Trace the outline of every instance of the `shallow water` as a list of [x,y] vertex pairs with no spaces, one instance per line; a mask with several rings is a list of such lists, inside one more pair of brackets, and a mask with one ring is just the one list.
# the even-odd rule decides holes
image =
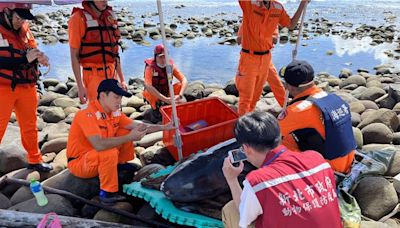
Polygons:
[[[344,40],[338,36],[319,36],[309,40],[302,40],[302,43],[308,46],[300,46],[298,59],[305,59],[312,63],[317,73],[322,71],[337,75],[342,68],[346,67],[354,70],[361,68],[372,70],[374,66],[385,63],[391,63],[400,69],[400,61],[389,58],[383,51],[396,48],[397,43],[386,43],[375,46],[370,46],[371,39],[367,37],[361,40]],[[211,38],[200,37],[193,40],[183,39],[183,47],[175,48],[169,45],[170,53],[179,69],[191,80],[201,80],[205,82],[223,84],[234,77],[238,62],[240,47],[235,46],[220,45],[216,42],[223,40],[215,36]],[[371,1],[348,1],[341,0],[337,1],[313,1],[308,11],[308,18],[324,17],[335,22],[350,22],[355,24],[354,28],[363,23],[374,25],[389,24],[384,22],[384,13],[389,11],[396,15],[400,15],[400,1]],[[181,1],[175,0],[163,0],[164,13],[167,18],[167,23],[172,22],[171,18],[179,15],[184,18],[209,16],[215,17],[236,18],[241,14],[237,1],[207,0],[200,1],[190,0]],[[129,40],[124,40],[128,47],[121,55],[123,70],[126,78],[143,76],[144,65],[143,61],[152,55],[152,48],[139,45]],[[53,77],[63,80],[72,75],[69,56],[69,45],[59,43],[55,45],[40,45],[41,49],[47,53],[51,60],[52,69],[48,77]],[[135,26],[140,27],[142,23],[141,15],[156,12],[155,0],[140,0],[130,1],[116,0],[109,3],[117,8],[125,7],[135,15]],[[277,45],[273,52],[273,61],[278,69],[290,62],[292,45],[289,43]],[[48,12],[60,9],[60,7],[45,7],[36,8],[34,12]],[[286,6],[291,16],[298,3],[290,2]],[[146,38],[152,46],[162,42]],[[158,17],[150,17],[143,20],[158,22]],[[187,6],[178,10],[174,7],[181,4]],[[327,55],[326,51],[334,51],[334,55]],[[70,10],[71,6],[66,6],[61,9]],[[399,18],[393,23],[399,26]],[[183,29],[181,25],[178,24],[178,29]],[[214,16],[223,12],[227,14]]]

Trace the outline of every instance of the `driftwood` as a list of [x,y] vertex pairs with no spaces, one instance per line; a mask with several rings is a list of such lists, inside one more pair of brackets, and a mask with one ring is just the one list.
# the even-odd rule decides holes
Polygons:
[[[44,216],[43,214],[39,214],[23,212],[4,210],[0,209],[0,227],[36,227],[40,222]],[[59,219],[63,228],[72,228],[103,227],[119,227],[123,228],[128,227],[134,227],[134,226],[105,222],[89,219],[85,219],[73,217],[63,216],[58,216]]]

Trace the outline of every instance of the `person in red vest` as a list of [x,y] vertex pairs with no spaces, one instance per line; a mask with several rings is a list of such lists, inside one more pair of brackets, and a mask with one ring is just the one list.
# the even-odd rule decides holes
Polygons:
[[[154,58],[150,58],[145,60],[145,73],[144,77],[145,85],[145,89],[143,95],[146,101],[151,105],[153,112],[153,116],[155,116],[157,120],[161,120],[161,115],[159,113],[159,109],[161,106],[171,104],[171,99],[169,96],[169,91],[165,55],[164,47],[161,43],[154,48]],[[186,77],[180,72],[174,63],[172,59],[170,59],[170,63],[172,66],[172,75],[179,81],[172,86],[174,87],[175,101],[177,103],[181,103],[186,101],[183,95],[186,88],[188,84]]]
[[324,227],[333,228],[342,227],[341,222],[333,170],[320,154],[314,151],[307,151],[300,153],[291,151],[281,144],[280,128],[277,119],[269,113],[263,112],[253,112],[242,116],[236,123],[234,129],[235,136],[242,150],[246,155],[249,162],[258,168],[247,175],[243,183],[243,190],[237,178],[245,166],[241,161],[238,167],[233,165],[228,156],[223,163],[223,172],[231,191],[233,201],[229,202],[222,210],[222,216],[225,227],[254,227],[261,228],[266,227],[270,228],[279,227]]
[[77,82],[79,99],[82,104],[88,101],[96,101],[97,95],[97,89],[101,81],[107,79],[117,79],[117,74],[121,85],[126,91],[127,87],[122,70],[119,55],[119,51],[120,33],[118,27],[116,15],[113,12],[111,7],[107,5],[107,0],[84,0],[82,3],[83,8],[74,8],[70,19],[68,23],[69,43],[70,47],[72,68]]
[[36,124],[37,118],[37,112],[38,98],[36,90],[36,83],[40,73],[38,70],[38,64],[45,66],[49,65],[47,56],[37,48],[37,44],[29,28],[28,20],[33,20],[34,18],[30,11],[30,4],[0,4],[3,10],[0,14],[0,100],[1,107],[0,118],[0,142],[1,142],[8,124],[12,111],[14,110],[20,127],[21,137],[23,146],[27,152],[28,167],[43,172],[48,172],[52,170],[52,166],[43,162],[41,153],[38,147],[38,133]]

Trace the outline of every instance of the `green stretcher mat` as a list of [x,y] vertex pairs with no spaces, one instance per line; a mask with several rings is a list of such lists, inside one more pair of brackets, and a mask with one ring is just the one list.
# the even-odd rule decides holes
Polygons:
[[[184,211],[178,208],[168,199],[166,197],[163,192],[143,187],[140,182],[132,182],[134,183],[123,185],[123,192],[129,195],[139,198],[143,199],[149,203],[161,217],[171,222],[176,224],[196,227],[200,228],[223,227],[222,221],[202,215],[197,214]],[[165,169],[161,170],[157,173],[151,175],[153,178],[171,173],[175,166],[170,166]]]

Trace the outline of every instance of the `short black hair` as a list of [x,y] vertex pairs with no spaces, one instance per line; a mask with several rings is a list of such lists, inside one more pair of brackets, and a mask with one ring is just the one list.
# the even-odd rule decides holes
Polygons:
[[107,95],[112,91],[104,91],[100,92],[98,92],[97,96],[97,100],[99,100],[100,96],[101,93],[103,92]]
[[239,118],[235,124],[234,129],[234,134],[237,141],[240,145],[246,144],[260,152],[273,149],[279,145],[281,141],[281,137],[280,128],[277,119],[272,115],[266,112],[259,112],[255,112],[249,113]]

